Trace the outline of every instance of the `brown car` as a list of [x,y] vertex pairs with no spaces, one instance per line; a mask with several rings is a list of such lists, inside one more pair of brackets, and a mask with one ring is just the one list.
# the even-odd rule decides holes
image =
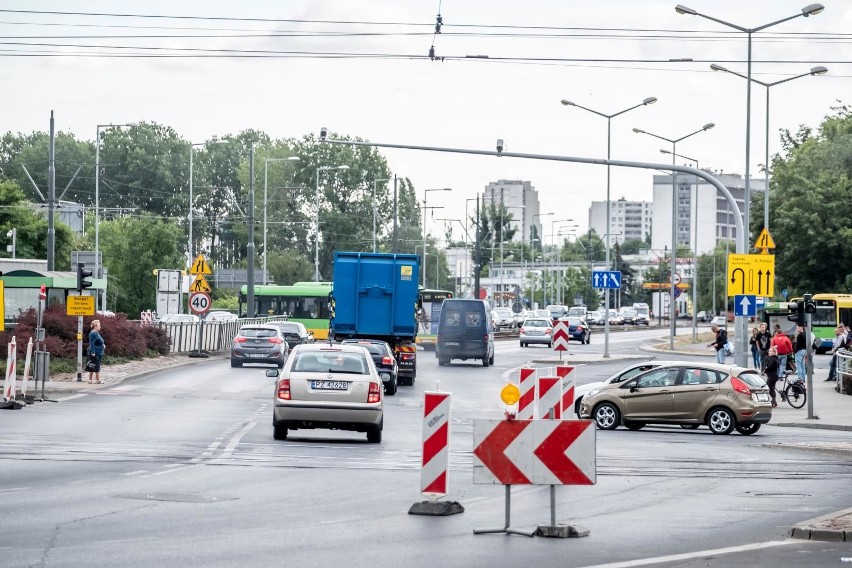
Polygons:
[[728,434],[735,429],[743,435],[754,434],[763,423],[770,422],[772,411],[768,387],[755,370],[740,367],[711,363],[676,362],[667,364],[645,372],[625,382],[605,385],[586,394],[583,398],[579,413],[581,418],[594,419],[599,429],[612,430],[623,424],[627,429],[638,430],[649,424],[666,424],[679,425],[685,428],[697,428],[705,423],[714,434]]

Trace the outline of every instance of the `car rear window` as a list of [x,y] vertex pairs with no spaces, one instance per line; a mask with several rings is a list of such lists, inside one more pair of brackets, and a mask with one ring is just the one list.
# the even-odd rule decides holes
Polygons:
[[765,382],[759,374],[755,371],[746,371],[736,376],[751,387],[762,388],[766,386]]
[[343,343],[350,345],[357,345],[366,348],[371,354],[380,355],[385,355],[386,351],[382,345],[368,342],[362,342],[346,341]]
[[478,311],[463,312],[457,311],[447,311],[443,321],[444,324],[450,327],[460,327],[464,321],[464,327],[475,328],[479,328],[482,324],[482,312]]
[[278,326],[282,331],[284,333],[292,333],[299,334],[300,330],[299,326],[294,324],[278,324]]
[[244,328],[240,330],[240,335],[251,338],[266,338],[275,337],[277,334],[275,330],[262,328]]
[[534,320],[528,320],[524,322],[524,326],[539,327],[547,327],[551,324],[547,321],[542,319],[536,319]]
[[366,374],[368,368],[364,356],[357,353],[337,351],[327,352],[308,352],[298,353],[292,367],[293,372],[342,373]]

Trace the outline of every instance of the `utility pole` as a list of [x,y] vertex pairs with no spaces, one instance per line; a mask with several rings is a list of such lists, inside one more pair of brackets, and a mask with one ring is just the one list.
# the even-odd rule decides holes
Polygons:
[[394,173],[393,183],[394,181],[393,190],[393,245],[392,252],[395,254],[399,252],[398,245],[398,194],[397,175]]
[[247,306],[246,314],[248,318],[252,318],[256,316],[255,310],[254,293],[254,273],[255,263],[254,226],[255,222],[254,217],[254,144],[252,143],[250,147],[250,168],[248,218],[247,262],[247,294],[246,296]]
[[55,202],[55,124],[53,111],[51,111],[50,118],[49,168],[48,173],[48,223],[47,246],[47,271],[55,271],[55,222],[54,218]]
[[479,299],[480,295],[481,259],[481,231],[482,221],[479,202],[479,196],[477,193],[476,204],[476,216],[477,220],[476,225],[475,253],[474,270],[474,283],[473,298]]

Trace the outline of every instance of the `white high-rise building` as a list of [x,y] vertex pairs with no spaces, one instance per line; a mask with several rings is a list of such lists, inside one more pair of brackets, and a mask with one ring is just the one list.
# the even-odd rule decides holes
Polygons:
[[540,209],[538,194],[529,181],[513,180],[500,180],[488,184],[484,190],[485,208],[493,202],[498,207],[502,204],[513,219],[511,224],[516,230],[512,240],[518,242],[523,241],[529,244],[531,236],[531,229],[534,220],[537,227],[538,238],[541,238],[542,230],[541,218],[538,216]]
[[[610,203],[610,242],[613,244],[617,242],[621,243],[629,239],[636,239],[644,242],[651,232],[653,203],[643,201],[628,201],[623,197]],[[595,231],[600,238],[605,239],[607,229],[606,214],[606,201],[594,201],[591,206],[589,212],[589,228]]]

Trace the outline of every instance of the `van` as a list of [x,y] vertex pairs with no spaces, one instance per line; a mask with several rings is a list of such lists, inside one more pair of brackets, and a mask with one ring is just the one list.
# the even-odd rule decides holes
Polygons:
[[448,365],[452,359],[480,359],[484,368],[494,363],[494,335],[490,311],[485,301],[473,299],[445,299],[442,306],[436,343],[436,355],[441,366]]

